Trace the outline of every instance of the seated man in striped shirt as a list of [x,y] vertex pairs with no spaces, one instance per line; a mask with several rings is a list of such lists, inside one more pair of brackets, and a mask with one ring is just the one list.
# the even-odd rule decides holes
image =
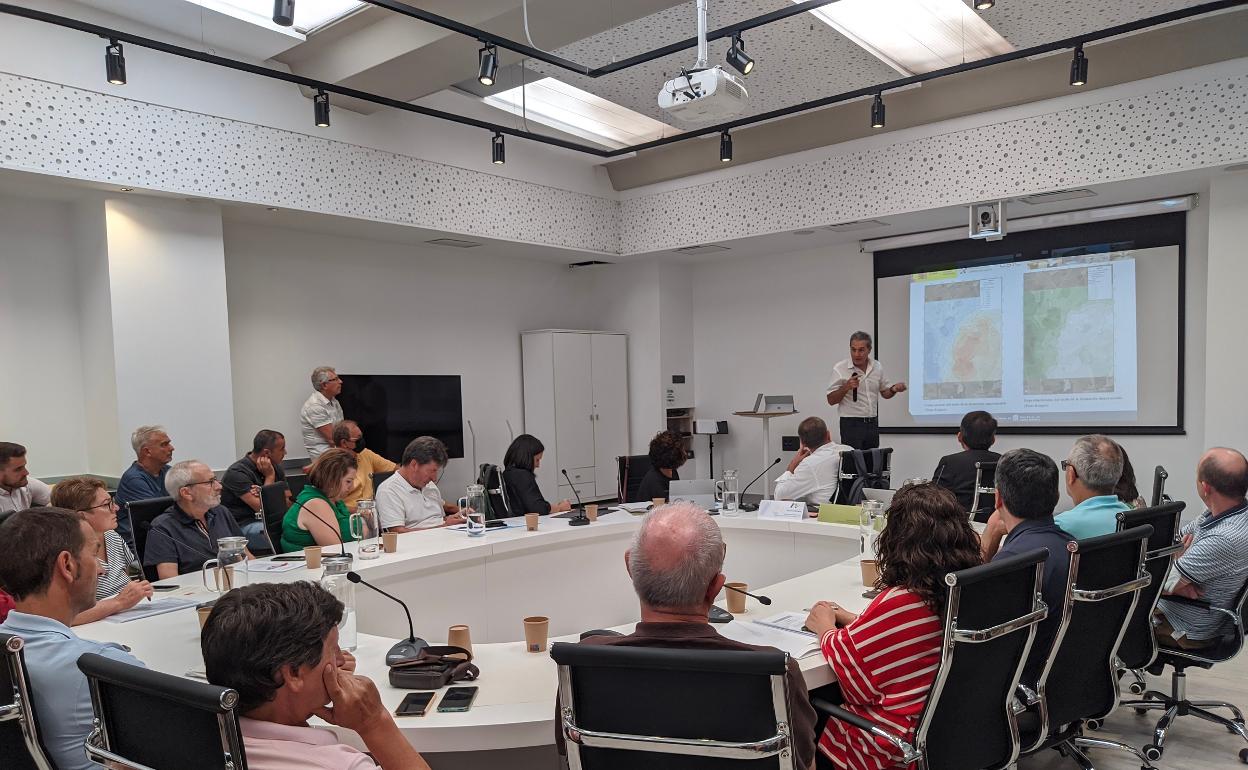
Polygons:
[[1203,455],[1197,469],[1197,492],[1207,509],[1201,517],[1187,524],[1181,531],[1184,549],[1174,564],[1172,578],[1177,574],[1177,583],[1164,589],[1154,615],[1155,631],[1160,645],[1185,649],[1197,649],[1214,645],[1229,628],[1224,615],[1193,605],[1171,600],[1167,596],[1179,596],[1206,602],[1213,607],[1228,609],[1248,579],[1248,473],[1248,460],[1237,450],[1213,447]]
[[[775,650],[771,647],[752,645],[725,638],[708,622],[710,608],[726,582],[722,570],[726,547],[718,526],[705,510],[690,502],[676,502],[656,508],[646,515],[626,555],[626,564],[641,605],[641,622],[637,624],[634,633],[623,636],[590,636],[580,643],[585,644],[720,650]],[[790,733],[795,767],[805,770],[814,767],[816,714],[808,699],[805,681],[795,660],[788,660],[787,682],[789,694]],[[566,754],[565,739],[557,726],[556,742],[559,754]],[[556,715],[561,712],[557,702]]]
[[[940,648],[943,636],[943,575],[981,564],[980,544],[964,510],[952,493],[932,483],[905,486],[893,497],[886,526],[877,539],[876,551],[880,569],[879,594],[859,616],[831,602],[817,602],[804,624],[820,636],[822,651],[838,682],[844,708],[911,742],[940,662]],[[892,745],[844,722],[829,718],[819,743],[819,766],[863,770],[905,767]]]

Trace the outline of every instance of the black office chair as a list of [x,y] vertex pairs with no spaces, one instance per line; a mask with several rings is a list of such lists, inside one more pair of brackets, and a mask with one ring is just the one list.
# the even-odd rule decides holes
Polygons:
[[286,481],[278,481],[263,486],[260,493],[261,501],[261,509],[264,520],[266,536],[274,553],[282,553],[281,540],[283,521],[289,507],[286,502],[286,496],[288,489]]
[[1153,527],[1147,546],[1145,566],[1153,582],[1142,590],[1118,651],[1118,665],[1120,670],[1132,677],[1129,688],[1132,693],[1141,694],[1147,689],[1143,672],[1155,659],[1157,647],[1152,621],[1153,612],[1172,562],[1181,548],[1179,534],[1181,514],[1185,507],[1184,502],[1174,502],[1158,506],[1119,512],[1117,516],[1119,532],[1146,524]]
[[854,449],[842,452],[839,475],[840,480],[834,502],[850,505],[859,505],[863,499],[863,488],[891,489],[891,457],[893,450],[890,446],[883,448],[863,450]]
[[480,466],[477,482],[485,488],[487,504],[487,520],[498,520],[508,518],[519,514],[512,511],[509,492],[503,480],[502,470],[498,465],[483,462]]
[[[1046,550],[1035,550],[946,575],[947,591],[941,661],[912,743],[883,727],[819,698],[814,699],[816,709],[891,743],[902,756],[902,766],[917,761],[923,770],[963,770],[967,768],[1001,768],[1014,764],[1020,750],[1019,731],[1011,699],[1020,679],[1039,623],[1046,617],[1048,611],[1040,597]],[[974,725],[974,740],[968,740],[967,725]]]
[[[1164,710],[1163,714],[1155,726],[1153,744],[1145,746],[1145,755],[1152,760],[1161,759],[1170,723],[1178,717],[1192,715],[1224,727],[1248,741],[1248,735],[1243,714],[1236,705],[1224,702],[1188,700],[1186,693],[1186,669],[1190,667],[1209,669],[1236,656],[1244,647],[1248,608],[1248,581],[1229,608],[1212,607],[1206,602],[1168,595],[1167,600],[1193,605],[1223,616],[1227,632],[1210,647],[1193,650],[1159,647],[1157,656],[1149,673],[1160,674],[1165,665],[1173,667],[1171,694],[1167,695],[1157,691],[1146,691],[1142,699],[1123,703],[1141,715],[1150,710]],[[1234,718],[1226,718],[1209,710],[1214,708],[1229,710]],[[1241,749],[1239,756],[1241,762],[1248,763],[1248,749]]]
[[1155,466],[1153,486],[1150,505],[1155,507],[1164,503],[1171,502],[1171,498],[1164,493],[1164,488],[1165,482],[1168,478],[1168,473],[1162,465]]
[[786,652],[627,647],[556,642],[549,653],[558,666],[560,712],[555,716],[566,742],[570,767],[585,770],[696,770],[729,766],[728,760],[738,760],[743,767],[795,770],[789,727]]
[[638,493],[642,481],[651,468],[650,460],[648,455],[640,455],[636,456],[617,456],[618,476],[618,488],[617,492],[619,500],[624,503],[635,502],[642,502]]
[[[993,461],[975,462],[976,473],[972,503],[970,512],[973,520],[982,523],[986,523],[995,508],[995,474],[997,463]],[[987,505],[981,505],[981,498],[987,499]],[[985,484],[985,479],[991,483]]]
[[0,655],[4,656],[0,667],[0,758],[4,759],[3,766],[9,770],[55,770],[42,741],[25,668],[23,654],[23,639],[18,636],[0,632]]
[[372,473],[372,478],[374,494],[375,496],[375,492],[384,481],[394,474],[395,471],[384,471],[380,472]]
[[307,482],[307,475],[302,473],[291,473],[286,476],[286,482],[292,497],[297,497]]
[[238,694],[234,690],[158,672],[89,653],[79,656],[78,667],[87,676],[94,714],[94,727],[86,743],[86,753],[92,759],[111,768],[142,770],[148,768],[177,768],[181,770],[246,770],[247,764],[236,712]]
[[[141,564],[143,561],[146,541],[154,519],[175,503],[172,497],[161,497],[151,499],[131,501],[127,506],[136,550],[135,554]],[[144,567],[145,578],[153,581],[158,579],[154,567]]]
[[1094,768],[1083,749],[1090,748],[1113,748],[1129,752],[1141,760],[1143,768],[1153,767],[1139,750],[1124,743],[1083,735],[1084,720],[1102,720],[1118,706],[1116,653],[1138,599],[1139,591],[1151,583],[1144,561],[1151,525],[1142,525],[1128,530],[1069,543],[1070,561],[1069,578],[1060,622],[1053,645],[1036,685],[1037,707],[1018,715],[1025,756],[1053,747],[1074,760],[1085,770]]

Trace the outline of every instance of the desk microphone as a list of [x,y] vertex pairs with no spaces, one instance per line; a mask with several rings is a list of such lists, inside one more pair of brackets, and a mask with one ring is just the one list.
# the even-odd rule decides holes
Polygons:
[[568,524],[572,526],[582,526],[591,523],[585,512],[583,504],[579,496],[579,493],[576,488],[565,469],[561,469],[561,472],[567,480],[577,500],[578,507],[576,515],[569,519]]
[[332,530],[340,545],[341,556],[352,560],[353,555],[345,551],[345,545],[341,537],[338,527],[332,526],[323,518],[302,503],[296,500],[295,504]]
[[386,656],[386,666],[393,666],[397,664],[417,657],[421,649],[429,646],[425,640],[415,637],[410,612],[405,602],[367,582],[357,572],[349,571],[346,575],[349,582],[361,584],[397,603],[404,609],[409,627],[409,637],[395,644],[388,652]]
[[759,506],[756,504],[748,504],[744,502],[744,497],[749,488],[760,479],[772,468],[781,462],[781,458],[778,457],[770,464],[753,480],[741,491],[740,495],[739,508],[745,511],[757,511]]
[[723,587],[751,598],[754,598],[762,604],[768,606],[772,604],[772,600],[766,596],[754,594],[731,585],[732,584],[725,583]]

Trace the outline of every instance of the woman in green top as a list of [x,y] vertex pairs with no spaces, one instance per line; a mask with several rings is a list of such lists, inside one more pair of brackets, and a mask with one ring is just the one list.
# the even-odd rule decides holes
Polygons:
[[313,545],[329,546],[353,540],[349,524],[349,511],[343,500],[352,490],[357,472],[356,453],[342,449],[331,449],[318,456],[309,470],[307,483],[285,515],[282,528],[281,547],[284,552],[298,551]]

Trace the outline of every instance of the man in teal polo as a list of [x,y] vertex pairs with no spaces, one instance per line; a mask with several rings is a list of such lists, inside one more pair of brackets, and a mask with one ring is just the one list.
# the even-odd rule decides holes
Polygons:
[[1078,540],[1113,533],[1117,528],[1116,514],[1130,508],[1115,495],[1115,487],[1122,473],[1123,463],[1122,451],[1114,441],[1103,435],[1094,434],[1077,438],[1067,460],[1061,463],[1065,476],[1066,491],[1076,507],[1055,516],[1055,524]]

